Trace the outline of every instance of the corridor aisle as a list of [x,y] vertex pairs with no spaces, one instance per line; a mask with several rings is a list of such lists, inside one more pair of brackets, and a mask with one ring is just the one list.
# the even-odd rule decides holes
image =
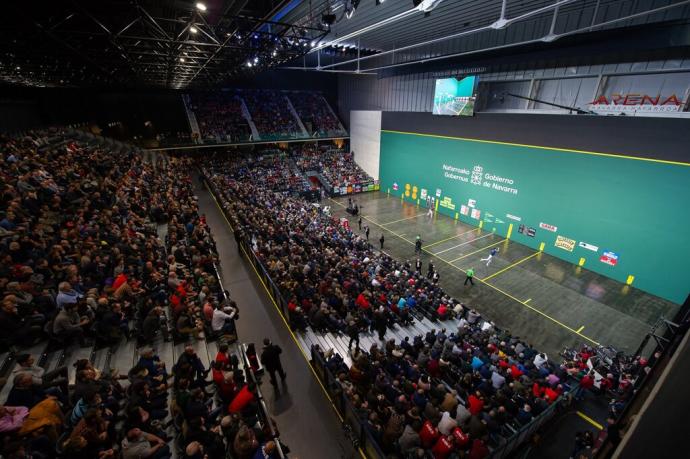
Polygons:
[[341,423],[272,302],[253,271],[252,267],[239,256],[236,243],[228,225],[209,192],[195,177],[195,187],[199,200],[200,214],[205,214],[218,248],[221,265],[221,275],[224,285],[240,308],[240,318],[237,322],[239,340],[244,343],[255,343],[259,353],[265,336],[283,348],[282,362],[287,375],[287,383],[279,394],[274,391],[267,376],[263,377],[262,389],[270,414],[275,418],[283,440],[291,449],[290,459],[350,458],[359,456],[343,433]]

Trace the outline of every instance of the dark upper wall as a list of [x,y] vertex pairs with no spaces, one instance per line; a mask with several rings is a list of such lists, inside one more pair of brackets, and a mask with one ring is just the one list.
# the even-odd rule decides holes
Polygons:
[[382,112],[382,130],[389,130],[496,141],[643,157],[690,163],[690,149],[684,134],[690,131],[690,119],[611,116],[512,114],[479,113],[472,117],[453,117],[414,112]]
[[[10,132],[50,125],[65,125],[86,122],[97,122],[102,129],[115,120],[121,122],[120,132],[104,132],[104,134],[124,138],[151,134],[144,127],[145,121],[150,121],[157,132],[167,132],[190,131],[181,98],[182,94],[193,91],[153,90],[143,90],[117,91],[64,88],[26,88],[11,86],[0,87],[0,131]],[[336,109],[338,82],[335,74],[280,70],[271,70],[234,83],[227,87],[255,89],[309,90],[322,92]]]

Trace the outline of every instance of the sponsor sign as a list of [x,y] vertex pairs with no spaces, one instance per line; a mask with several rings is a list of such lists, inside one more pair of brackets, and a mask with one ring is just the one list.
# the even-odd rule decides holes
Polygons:
[[472,199],[468,199],[468,205],[470,208],[474,208],[476,205],[476,200]]
[[397,191],[399,188],[399,186],[397,182],[394,182],[392,187],[394,191]]
[[555,246],[564,250],[571,252],[575,249],[576,241],[562,236],[558,235],[555,242]]
[[527,236],[531,237],[535,237],[536,231],[536,229],[535,228],[529,227],[526,232]]
[[598,248],[600,247],[592,245],[585,242],[579,242],[578,245],[579,247],[596,252],[600,249]]
[[511,214],[506,214],[506,218],[519,222],[521,222],[521,217],[515,216]]
[[502,224],[503,224],[506,222],[498,218],[496,218],[495,221],[495,223]]
[[436,189],[436,197],[439,198],[440,198],[441,194],[442,194],[442,190],[440,189]]
[[619,258],[619,254],[609,251],[605,250],[601,256],[600,259],[601,262],[607,264],[611,266],[616,266]]
[[422,188],[420,192],[420,197],[422,200],[426,200],[428,192],[426,189]]
[[540,222],[539,225],[540,228],[553,232],[556,232],[558,228],[557,227],[546,223]]
[[450,210],[455,210],[456,207],[454,203],[452,203],[452,198],[447,196],[446,196],[439,202],[439,206],[446,208]]
[[469,207],[463,204],[464,205],[461,205],[460,213],[463,215],[467,216],[469,213]]
[[684,104],[683,99],[675,94],[659,94],[653,95],[637,93],[614,93],[609,95],[603,94],[599,96],[589,104],[589,108],[596,112],[612,113],[635,112],[661,113],[666,112],[676,112],[681,111]]
[[476,209],[472,209],[471,212],[471,218],[476,219],[480,219],[481,211]]
[[524,224],[520,224],[518,228],[518,233],[524,234],[525,230],[525,226]]
[[347,187],[344,186],[340,188],[340,193],[343,195],[347,194]]
[[356,184],[354,188],[355,193],[360,193],[362,191],[361,186],[360,184]]

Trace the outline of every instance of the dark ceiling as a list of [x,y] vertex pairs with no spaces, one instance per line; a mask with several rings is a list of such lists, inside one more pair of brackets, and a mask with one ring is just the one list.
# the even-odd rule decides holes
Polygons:
[[32,2],[9,1],[0,28],[0,82],[27,86],[132,87],[152,87],[177,88],[218,86],[235,78],[252,74],[303,55],[312,41],[323,36],[326,30],[320,26],[293,27],[288,24],[271,21],[291,0],[59,0],[39,2],[40,8],[31,8]]

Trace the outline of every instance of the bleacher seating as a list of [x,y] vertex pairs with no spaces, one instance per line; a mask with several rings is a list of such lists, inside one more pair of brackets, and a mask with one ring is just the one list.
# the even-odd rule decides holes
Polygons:
[[225,91],[196,93],[190,96],[191,108],[196,116],[200,131],[201,137],[205,142],[238,142],[250,140],[251,134],[250,128],[242,113],[240,97],[234,92]]
[[[237,453],[238,446],[251,453],[260,445],[273,440],[269,429],[253,430],[249,426],[268,427],[268,419],[241,355],[241,347],[227,349],[241,357],[225,356],[215,368],[224,376],[218,381],[208,377],[218,349],[204,338],[206,311],[233,305],[220,286],[215,267],[216,256],[213,240],[203,217],[199,215],[189,171],[191,160],[158,158],[148,161],[133,147],[77,131],[58,129],[0,138],[3,192],[0,204],[0,241],[3,336],[2,372],[3,386],[0,394],[2,425],[0,455],[9,458],[29,457],[123,458],[138,457],[137,449],[153,448],[158,458],[191,457],[201,444],[211,459]],[[221,341],[232,338],[233,325],[219,334]],[[223,397],[205,392],[223,384]],[[168,340],[167,327],[171,327],[174,341]],[[64,331],[50,325],[61,322]]]
[[289,97],[302,122],[313,137],[334,137],[346,135],[345,131],[337,118],[331,110],[323,96],[317,93],[311,92],[290,92]]
[[354,154],[341,149],[336,149],[326,146],[318,147],[314,144],[304,144],[291,149],[290,154],[298,168],[304,173],[312,171],[318,172],[326,180],[328,189],[339,188],[358,185],[357,184],[373,183],[373,178],[368,175],[354,160]]
[[269,90],[242,91],[242,96],[246,104],[262,140],[278,140],[303,137],[296,119],[289,109],[284,93],[280,91]]

